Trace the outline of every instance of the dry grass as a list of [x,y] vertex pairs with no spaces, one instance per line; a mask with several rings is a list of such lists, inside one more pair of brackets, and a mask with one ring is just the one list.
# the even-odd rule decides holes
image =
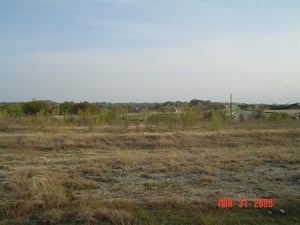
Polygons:
[[[5,224],[173,224],[256,224],[264,220],[266,224],[295,224],[300,221],[297,216],[300,208],[300,172],[300,124],[282,124],[278,126],[270,123],[252,124],[227,125],[220,131],[193,130],[169,132],[106,132],[99,128],[92,131],[85,129],[57,127],[55,131],[43,131],[39,129],[9,130],[0,133],[0,223]],[[235,201],[246,196],[252,202],[254,198],[269,197],[274,199],[275,205],[274,209],[257,211],[252,208],[244,211],[235,206],[231,212],[216,208],[218,197],[232,197]],[[278,212],[282,207],[286,210],[285,214]]]
[[9,193],[7,198],[6,205],[9,209],[7,212],[7,216],[12,217],[16,217],[26,215],[33,211],[37,211],[54,208],[61,208],[65,207],[68,203],[68,191],[63,185],[62,180],[58,174],[44,170],[40,170],[30,169],[24,168],[26,169],[17,169],[12,175],[7,177],[6,189]]

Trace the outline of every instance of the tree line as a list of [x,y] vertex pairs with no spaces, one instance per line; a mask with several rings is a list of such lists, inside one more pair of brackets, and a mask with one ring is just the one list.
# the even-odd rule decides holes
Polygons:
[[192,108],[207,109],[220,110],[225,109],[225,104],[213,102],[194,99],[189,102],[179,102],[181,101],[172,102],[170,101],[162,103],[109,103],[105,102],[99,103],[91,103],[86,101],[82,102],[78,102],[68,101],[61,103],[57,103],[49,101],[42,101],[36,100],[27,102],[13,103],[1,103],[0,108],[1,112],[5,113],[10,116],[31,115],[36,115],[37,113],[41,113],[46,115],[50,114],[57,115],[78,115],[82,113],[94,114],[104,112],[110,112],[110,111],[126,113],[130,112],[134,113],[138,113],[142,111],[167,111],[173,108],[184,109]]

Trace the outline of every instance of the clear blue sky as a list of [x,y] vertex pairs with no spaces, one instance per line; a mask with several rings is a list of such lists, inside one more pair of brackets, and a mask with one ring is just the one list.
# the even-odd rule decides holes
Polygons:
[[228,101],[229,93],[233,93],[234,101],[254,103],[289,103],[300,102],[300,11],[299,0],[115,0],[0,0],[0,101],[28,101],[32,99],[47,99],[60,102],[71,100],[75,101],[148,102],[163,102],[169,100],[179,100],[188,101],[194,98],[218,101]]

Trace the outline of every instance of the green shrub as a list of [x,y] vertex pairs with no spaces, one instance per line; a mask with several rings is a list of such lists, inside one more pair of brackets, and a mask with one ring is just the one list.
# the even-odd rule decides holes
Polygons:
[[89,114],[97,112],[96,111],[96,106],[86,101],[78,103],[75,104],[73,109],[73,113],[78,114],[79,114],[80,111],[84,112]]
[[203,114],[200,108],[198,107],[189,107],[183,112],[182,117],[183,128],[186,129],[194,126],[203,119]]
[[23,104],[21,103],[6,103],[8,104],[4,104],[1,108],[1,111],[6,115],[10,116],[14,116],[14,117],[23,115]]
[[60,113],[61,115],[70,114],[76,114],[78,115],[83,112],[85,113],[94,114],[97,110],[96,106],[93,104],[86,101],[78,103],[75,103],[71,101],[72,102],[65,102],[59,105],[60,109]]
[[159,123],[161,120],[161,115],[156,113],[154,114],[152,114],[147,117],[146,124],[147,128],[158,127]]
[[50,104],[46,102],[42,101],[33,101],[29,102],[26,102],[23,107],[24,113],[28,115],[34,115],[38,113],[48,114],[49,113],[52,111],[52,108]]
[[116,115],[114,111],[110,111],[106,113],[106,121],[108,124],[112,124],[116,117]]
[[286,113],[271,113],[269,117],[267,118],[271,121],[277,122],[281,122],[290,120],[290,116]]
[[242,122],[245,120],[244,116],[241,112],[241,114],[239,114],[239,121]]
[[212,110],[212,116],[210,122],[210,126],[211,130],[219,130],[221,129],[224,118],[224,114],[222,112],[214,110]]
[[75,103],[73,102],[65,102],[59,105],[60,110],[60,114],[62,115],[69,114],[73,114],[74,110]]

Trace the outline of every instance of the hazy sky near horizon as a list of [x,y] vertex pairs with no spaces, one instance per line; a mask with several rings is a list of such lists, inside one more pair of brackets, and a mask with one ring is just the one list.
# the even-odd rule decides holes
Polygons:
[[177,100],[188,101],[194,98],[227,102],[231,91],[236,102],[260,103],[289,103],[300,102],[300,4],[298,0],[122,0],[0,0],[0,101],[28,101],[32,98],[62,102],[70,101],[153,102],[160,102]]

